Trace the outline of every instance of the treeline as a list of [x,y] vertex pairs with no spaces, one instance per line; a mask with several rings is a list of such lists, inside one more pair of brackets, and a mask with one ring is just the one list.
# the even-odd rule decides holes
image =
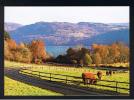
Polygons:
[[44,46],[45,46],[44,42],[40,40],[33,40],[31,43],[27,44],[23,43],[17,44],[13,39],[12,40],[10,36],[6,31],[4,34],[4,55],[5,59],[13,61],[22,62],[29,63],[33,62],[31,63],[43,63],[46,59],[48,55],[47,54]]
[[103,45],[93,44],[90,49],[84,48],[85,47],[70,48],[67,50],[65,55],[59,55],[58,57],[54,58],[52,57],[46,52],[45,47],[44,41],[38,40],[34,40],[30,43],[29,44],[23,43],[17,44],[10,36],[6,31],[4,34],[4,55],[5,59],[13,61],[29,63],[43,63],[48,61],[49,62],[54,62],[66,64],[73,64],[82,66],[85,65],[96,64],[97,66],[100,64],[106,64],[121,63],[125,63],[129,62],[129,47],[124,44],[120,42],[116,42],[110,45]]
[[93,62],[91,57],[90,54],[90,50],[82,47],[83,48],[69,48],[66,53],[68,54],[64,55],[60,55],[54,60],[59,63],[73,64],[88,65],[92,63]]
[[96,44],[92,45],[92,51],[91,55],[93,60],[93,63],[98,64],[105,64],[120,63],[125,63],[129,62],[129,47],[124,44],[120,42],[116,42],[110,45],[98,45]]
[[92,49],[83,48],[85,47],[79,48],[69,48],[67,51],[66,55],[59,55],[56,59],[55,61],[59,63],[67,63],[76,64],[81,66],[85,65],[96,64],[98,66],[100,64],[106,64],[121,63],[125,63],[129,62],[129,48],[124,44],[120,42],[115,42],[117,43],[114,43],[110,45],[103,45],[93,44],[91,48]]

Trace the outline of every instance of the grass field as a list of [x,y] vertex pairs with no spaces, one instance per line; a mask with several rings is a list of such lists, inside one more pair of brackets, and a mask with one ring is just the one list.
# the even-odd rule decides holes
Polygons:
[[16,81],[7,77],[4,77],[5,81],[5,83],[4,87],[5,85],[4,89],[5,87],[4,91],[5,89],[4,94],[6,96],[44,96],[42,95],[47,96],[45,95],[50,96],[48,95],[53,96],[60,96],[63,94],[58,93],[48,90],[43,89],[29,85],[22,83],[18,81]]
[[[58,74],[71,75],[76,76],[80,76],[81,78],[81,74],[85,71],[87,71],[91,70],[89,71],[95,73],[99,70],[95,69],[87,68],[77,68],[65,67],[55,66],[41,65],[31,64],[19,63],[7,61],[5,61],[5,66],[8,67],[31,67],[31,71],[32,70],[43,72],[53,73]],[[118,73],[114,74],[111,76],[105,76],[105,70],[100,70],[103,72],[104,76],[103,75],[102,80],[118,81],[121,82],[129,82],[129,71],[126,73]],[[108,87],[103,87],[95,86],[91,85],[91,87],[104,90],[110,90],[115,91],[115,89],[107,88]],[[106,85],[111,86],[115,86],[115,83],[103,82],[98,82],[98,84]],[[125,84],[118,84],[119,87],[129,88],[129,85]],[[118,92],[123,93],[129,93],[128,91],[124,90],[118,90]],[[59,76],[61,78],[65,78],[60,76]],[[73,80],[72,78],[69,79]]]

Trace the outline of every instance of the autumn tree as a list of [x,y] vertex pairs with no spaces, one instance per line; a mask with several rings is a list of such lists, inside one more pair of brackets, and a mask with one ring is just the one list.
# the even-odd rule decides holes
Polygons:
[[23,48],[28,47],[22,42],[16,47],[21,48]]
[[30,49],[32,53],[33,59],[34,62],[37,63],[42,63],[43,60],[45,60],[46,54],[44,42],[41,40],[33,40],[30,45]]
[[12,50],[15,50],[17,46],[16,42],[14,40],[7,38],[4,40],[4,55],[5,59],[10,60],[14,60],[14,57],[12,53]]
[[34,62],[38,62],[42,63],[46,57],[45,47],[44,46],[44,42],[40,40],[36,40],[32,41],[30,45],[25,43],[22,43],[18,44],[12,39],[11,38],[7,32],[4,33],[4,39],[5,37],[4,41],[5,45],[4,46],[4,52],[5,50],[4,55],[5,59],[11,60],[14,61],[29,63],[33,60]]
[[96,53],[92,55],[93,63],[96,64],[97,67],[100,63],[101,64],[102,59],[99,53]]
[[120,53],[118,45],[115,43],[114,43],[110,46],[109,47],[109,57],[108,55],[109,59],[109,63],[113,63],[118,62],[118,58],[120,57]]
[[120,52],[120,56],[119,61],[122,62],[128,62],[129,60],[129,48],[124,44],[120,42],[118,42],[117,45],[119,46]]
[[13,56],[9,48],[9,46],[7,42],[7,41],[4,40],[4,58],[8,60],[10,60],[14,57]]
[[95,61],[96,55],[96,54],[100,56],[101,58],[101,63],[105,64],[110,63],[124,62],[128,62],[129,60],[129,49],[124,43],[118,42],[116,42],[110,45],[103,45],[93,44],[92,47],[92,52],[93,50],[92,55],[94,55],[93,59],[95,60],[94,62],[96,62],[96,59]]
[[10,38],[12,37],[10,37],[5,33],[6,34],[4,38],[5,38],[4,41],[4,58],[8,60],[22,62],[30,63],[32,58],[31,55],[32,55],[30,50],[23,44],[25,43],[20,43],[18,46],[17,43],[12,39]]
[[8,45],[9,49],[16,49],[17,45],[15,41],[12,39],[7,39],[6,41]]
[[[29,49],[25,47],[19,47],[16,49],[15,55],[17,59],[16,60],[18,59],[18,61],[20,61],[20,62],[30,63],[32,61],[32,55]],[[17,53],[18,53],[18,54]],[[17,55],[16,55],[17,54]]]

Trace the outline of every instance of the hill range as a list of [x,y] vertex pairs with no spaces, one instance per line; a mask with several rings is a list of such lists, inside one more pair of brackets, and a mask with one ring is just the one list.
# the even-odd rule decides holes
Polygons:
[[67,46],[74,45],[80,45],[78,44],[87,45],[92,45],[93,43],[104,44],[110,44],[117,41],[123,42],[128,45],[129,45],[129,27],[128,23],[111,23],[107,24],[101,23],[83,22],[76,23],[62,22],[37,22],[33,24],[25,25],[23,25],[15,23],[7,23],[9,22],[5,23],[5,31],[9,32],[11,36],[17,43],[24,42],[29,42],[33,40],[34,39],[42,39],[45,43],[47,45],[52,45],[56,46],[61,45],[69,45]]

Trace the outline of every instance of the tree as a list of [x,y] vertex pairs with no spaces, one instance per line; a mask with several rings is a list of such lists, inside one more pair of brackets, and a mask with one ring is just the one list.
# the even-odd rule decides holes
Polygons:
[[17,62],[21,62],[30,63],[32,59],[32,55],[30,51],[27,47],[16,47],[15,49],[11,49],[10,52],[11,56],[12,54],[12,58],[10,58],[10,60],[17,61]]
[[8,32],[5,31],[4,34],[4,39],[6,40],[7,39],[11,39],[11,38]]
[[13,55],[12,55],[7,42],[4,40],[4,58],[8,60],[11,60],[13,57]]
[[120,62],[128,62],[129,60],[129,48],[122,43],[118,43],[118,44],[120,51],[120,59],[119,57]]
[[24,43],[22,41],[18,46],[18,48],[25,48],[26,47]]
[[101,64],[102,59],[101,58],[100,54],[99,53],[95,53],[95,55],[94,53],[92,59],[93,57],[93,63],[96,64],[97,67],[100,63]]
[[[96,59],[99,59],[100,59],[101,56],[101,64],[102,63],[107,63],[107,58],[109,54],[109,50],[107,45],[101,45],[93,44],[92,47],[92,51],[94,52],[92,52],[94,60],[95,60],[95,64],[97,62]],[[96,56],[100,56],[99,57],[99,58],[98,57],[96,58]],[[99,60],[98,62],[100,62]],[[96,54],[97,54],[98,55],[96,55]]]
[[84,65],[88,65],[92,64],[92,60],[89,54],[87,53],[86,53],[83,58],[83,63]]
[[12,60],[14,60],[14,55],[12,54],[12,50],[15,50],[17,46],[16,42],[14,40],[7,38],[4,40],[4,55],[5,59]]
[[77,64],[77,60],[71,60],[72,65],[73,64]]
[[59,55],[58,57],[57,55],[56,61],[59,63],[67,63],[71,62],[67,59],[66,55]]
[[15,41],[11,39],[7,39],[6,41],[8,45],[9,49],[16,49],[17,45]]
[[91,57],[87,55],[90,55],[90,53],[89,49],[82,47],[80,48],[70,48],[67,50],[67,54],[63,56],[63,55],[58,56],[56,59],[57,62],[68,63],[75,64],[79,64],[83,66],[85,63],[87,65],[93,62],[91,62]]
[[99,51],[99,45],[97,44],[93,44],[91,48],[92,52],[95,53]]
[[82,54],[86,54],[86,53],[90,54],[90,50],[86,48],[81,48],[81,50]]
[[72,48],[69,48],[67,51],[67,55],[70,56],[74,54],[75,52],[76,51]]
[[[124,43],[118,42],[116,42],[110,45],[100,45],[94,44],[93,43],[92,48],[93,61],[95,64],[96,60],[95,61],[96,57],[96,53],[98,57],[96,58],[99,59],[100,59],[100,56],[101,58],[100,62],[101,61],[102,64],[113,63],[124,62],[128,62],[129,60],[129,49]],[[99,61],[99,60],[97,61],[98,63]]]
[[44,60],[46,56],[46,52],[44,42],[40,40],[34,40],[31,42],[30,49],[31,51],[33,56],[33,60],[34,62],[38,62],[38,59],[40,62],[40,58],[42,60]]
[[112,44],[111,47],[111,55],[115,57],[119,57],[120,53],[120,49],[118,45],[116,44]]
[[47,52],[46,51],[46,56],[45,61],[48,62],[54,62],[54,57],[51,55],[53,54],[51,54]]
[[80,59],[79,62],[79,63],[82,68],[84,64],[83,59]]
[[21,55],[20,61],[22,62],[29,63],[32,61],[32,55],[29,49],[25,47],[20,47],[22,48],[18,48],[18,51]]

